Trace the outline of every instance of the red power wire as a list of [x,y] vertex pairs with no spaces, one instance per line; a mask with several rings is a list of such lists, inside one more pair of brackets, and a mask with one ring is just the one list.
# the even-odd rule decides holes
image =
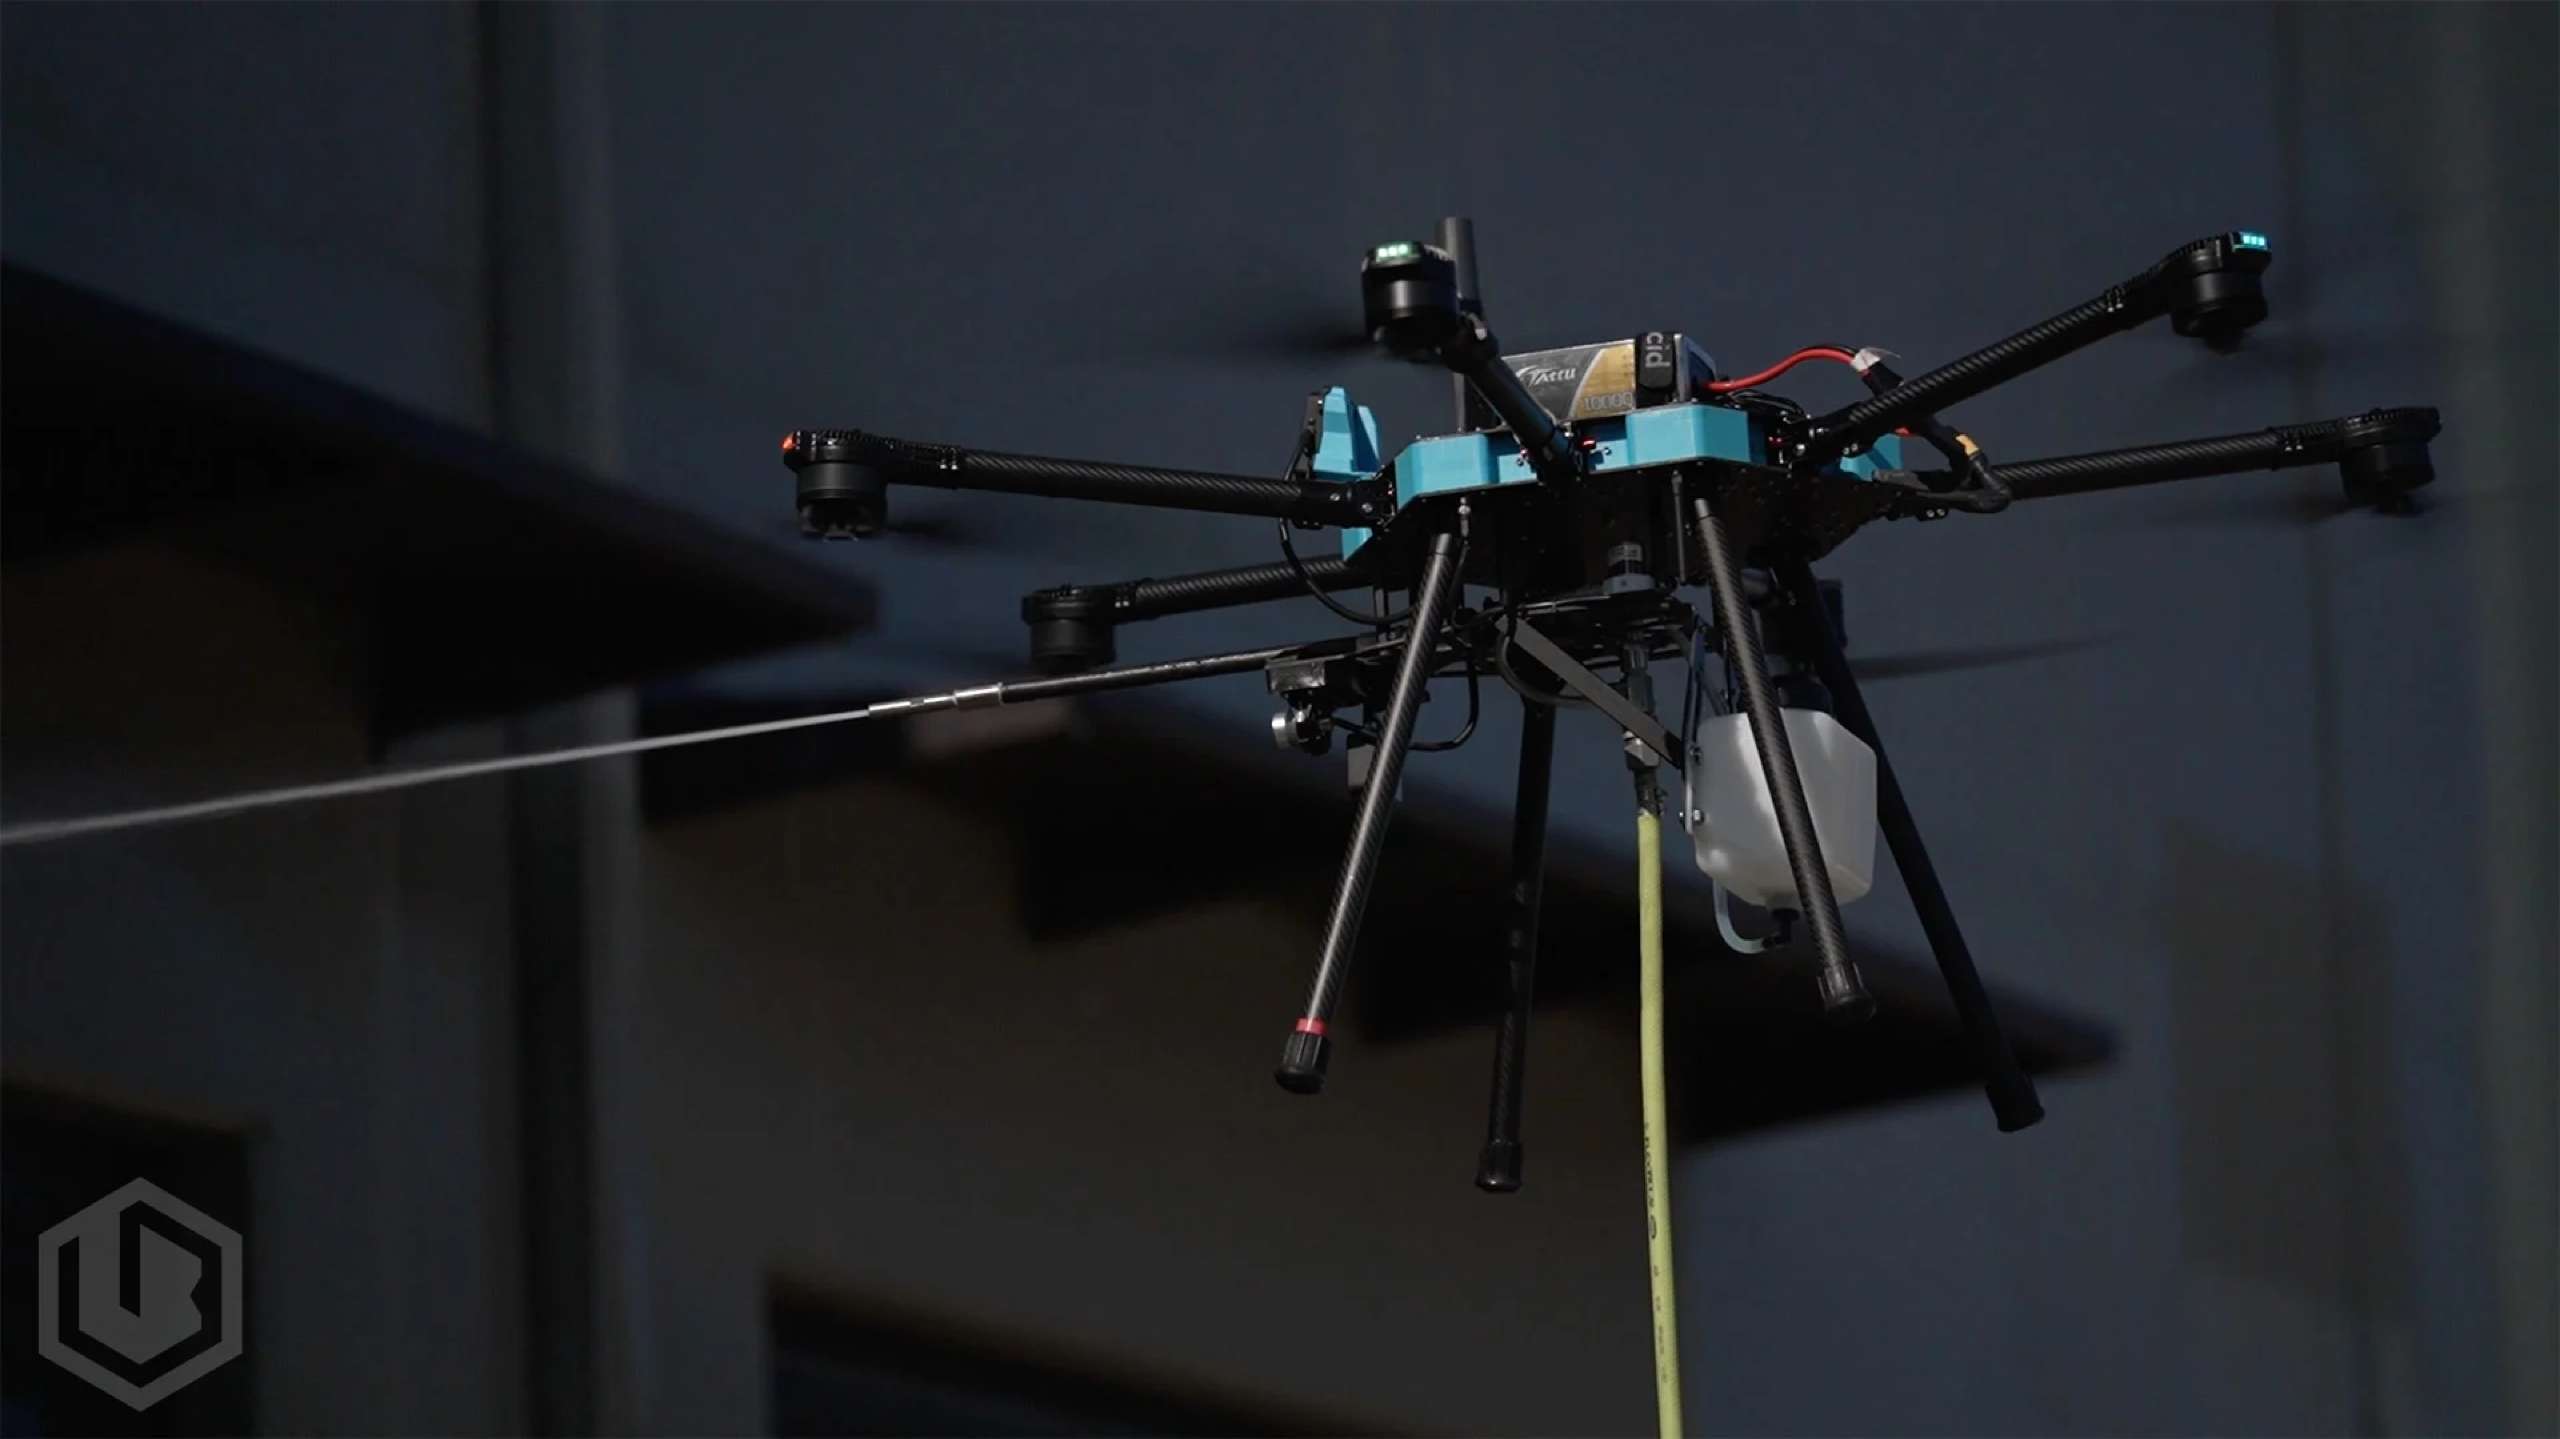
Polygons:
[[[1755,388],[1782,375],[1801,363],[1818,359],[1854,366],[1856,362],[1855,356],[1850,352],[1835,346],[1822,345],[1803,348],[1791,354],[1773,366],[1748,376],[1711,381],[1703,387],[1709,393],[1722,394]],[[1912,435],[1907,427],[1898,427],[1893,434],[1908,439]]]
[[1704,386],[1708,392],[1720,394],[1757,387],[1782,375],[1801,363],[1816,359],[1827,360],[1846,365],[1855,364],[1852,352],[1833,346],[1824,345],[1800,349],[1771,367],[1747,376],[1711,381]]

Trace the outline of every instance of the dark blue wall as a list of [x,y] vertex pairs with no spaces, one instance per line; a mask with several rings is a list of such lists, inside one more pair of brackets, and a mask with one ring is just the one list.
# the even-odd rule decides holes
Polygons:
[[[1008,448],[1265,471],[1285,457],[1304,391],[1338,379],[1379,410],[1391,444],[1444,425],[1446,381],[1379,365],[1249,360],[1194,336],[1273,294],[1327,293],[1347,312],[1357,249],[1460,211],[1476,218],[1494,319],[1516,349],[1676,324],[1739,366],[1818,340],[1883,345],[1922,367],[2078,301],[2190,236],[2243,224],[2274,233],[2273,318],[2241,357],[2209,357],[2158,331],[2124,338],[1964,408],[1994,455],[2023,458],[2418,402],[2446,408],[2439,503],[2415,521],[2303,517],[2333,481],[2317,472],[2104,496],[1868,533],[1837,558],[1858,655],[2065,641],[2082,647],[1969,675],[1878,684],[1873,700],[1987,972],[2118,1025],[2123,1058],[2103,1077],[2055,1086],[2043,1129],[2002,1140],[1967,1099],[1692,1157],[1678,1175],[1688,1368],[1702,1425],[1753,1432],[2437,1432],[2525,1425],[2550,1402],[2515,1358],[2549,1336],[2548,1293],[2514,1272],[2548,1257],[2550,936],[2551,676],[2552,10],[2542,8],[1839,6],[621,7],[584,20],[593,107],[568,123],[609,314],[585,343],[607,360],[622,481],[787,544],[778,432],[837,423]],[[468,419],[492,414],[479,176],[492,144],[462,10],[12,10],[8,24],[8,256],[130,293]],[[1261,523],[928,495],[909,511],[982,516],[982,549],[834,548],[825,561],[882,581],[888,614],[878,645],[741,668],[739,686],[812,693],[878,677],[962,678],[1019,646],[1014,597],[1032,586],[1265,560]],[[1567,832],[1623,844],[1624,771],[1596,722],[1568,722],[1555,809]],[[1323,630],[1309,604],[1127,631],[1124,654],[1171,655]],[[1411,799],[1504,797],[1517,724],[1496,704],[1471,748],[1414,770]],[[1203,720],[1259,744],[1257,688],[1187,694]],[[1864,932],[1916,941],[1902,895],[1888,883],[1850,913]],[[1803,375],[1815,403],[1855,394],[1845,375]]]

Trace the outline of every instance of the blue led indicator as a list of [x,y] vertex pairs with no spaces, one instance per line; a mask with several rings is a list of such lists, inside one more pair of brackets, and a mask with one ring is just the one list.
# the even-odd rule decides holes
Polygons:
[[2263,250],[2271,249],[2268,237],[2262,232],[2243,230],[2236,233],[2236,244],[2241,248]]

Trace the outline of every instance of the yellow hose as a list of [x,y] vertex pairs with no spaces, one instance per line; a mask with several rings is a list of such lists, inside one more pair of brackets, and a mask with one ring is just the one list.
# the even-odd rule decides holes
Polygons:
[[1640,950],[1640,1060],[1651,1307],[1658,1417],[1661,1439],[1679,1439],[1683,1432],[1669,1195],[1667,1109],[1665,1072],[1662,915],[1663,911],[1659,813],[1653,807],[1638,807]]

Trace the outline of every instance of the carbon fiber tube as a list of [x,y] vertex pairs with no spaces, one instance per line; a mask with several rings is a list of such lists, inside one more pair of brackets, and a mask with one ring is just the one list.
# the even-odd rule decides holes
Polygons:
[[1275,659],[1312,657],[1320,654],[1347,653],[1355,641],[1348,638],[1149,663],[1072,675],[1017,680],[991,686],[990,703],[1008,704],[1067,695],[1095,693],[1259,669]]
[[[2376,409],[2354,416],[2239,434],[1994,466],[1994,472],[2020,499],[2058,496],[2215,475],[2308,466],[2347,460],[2352,454],[2410,447],[2421,451],[2415,462],[2423,464],[2423,446],[2441,431],[2440,416],[2431,408]],[[2373,456],[2378,460],[2409,457]]]
[[1815,420],[1802,457],[1804,463],[1820,464],[2106,337],[2170,313],[2178,331],[2222,344],[2265,314],[2255,276],[2267,266],[2263,237],[2237,233],[2205,237],[2177,247],[2156,263],[2090,301],[1875,396]]
[[[1284,561],[1269,564],[1136,581],[1128,585],[1126,602],[1118,607],[1115,617],[1135,620],[1306,595],[1307,591],[1296,570]],[[1304,560],[1305,579],[1327,591],[1357,588],[1367,582],[1354,566],[1340,557],[1321,557]]]
[[1032,663],[1048,675],[1085,671],[1116,658],[1115,626],[1162,616],[1308,595],[1310,583],[1320,592],[1350,588],[1367,582],[1342,559],[1307,561],[1304,581],[1287,562],[1103,585],[1068,585],[1035,592],[1023,599],[1020,612],[1030,631]]
[[1313,524],[1365,524],[1375,517],[1363,514],[1360,495],[1349,485],[1309,479],[1281,479],[973,450],[849,430],[798,431],[786,444],[786,456],[796,469],[825,466],[846,472],[841,483],[900,484],[1092,500],[1278,518]]
[[1261,667],[1275,660],[1311,658],[1352,652],[1357,639],[1341,638],[1134,666],[1055,679],[989,683],[827,712],[488,759],[411,768],[335,781],[250,791],[203,801],[0,827],[0,846],[45,842],[90,834],[206,819],[277,806],[396,791],[424,785],[869,720],[996,706],[1069,694],[1097,692],[1231,673]]
[[1079,498],[1326,523],[1351,517],[1349,488],[1336,482],[1288,480],[978,451],[970,451],[947,478],[924,478],[921,483],[1066,498]]
[[[1451,215],[1440,220],[1437,237],[1439,247],[1449,255],[1452,263],[1459,311],[1464,315],[1481,316],[1484,312],[1479,280],[1471,219]],[[1470,382],[1462,375],[1452,377],[1454,423],[1453,434],[1470,430]]]
[[1540,479],[1550,484],[1569,483],[1583,472],[1582,457],[1570,432],[1529,392],[1514,370],[1500,356],[1498,343],[1485,333],[1474,342],[1452,348],[1447,362],[1473,387],[1504,424]]
[[1894,388],[1816,420],[1803,453],[1806,463],[1820,463],[1987,390],[2103,338],[2141,324],[2161,312],[2159,308],[2138,306],[2129,286],[2118,285],[2097,298]]
[[2275,469],[2335,456],[2313,456],[2289,447],[2280,431],[2268,430],[2255,433],[1994,466],[1994,473],[2020,499],[2050,497],[2225,473]]
[[1457,588],[1461,545],[1457,535],[1446,530],[1434,537],[1371,765],[1364,785],[1350,843],[1329,912],[1321,956],[1305,1010],[1288,1037],[1275,1077],[1283,1089],[1311,1095],[1322,1090],[1330,1048],[1327,1030],[1353,953],[1424,691],[1428,683],[1442,627]]
[[1798,900],[1814,932],[1820,965],[1820,988],[1825,1011],[1839,1020],[1863,1019],[1876,1007],[1848,953],[1842,922],[1778,699],[1768,677],[1764,655],[1727,536],[1708,498],[1695,499],[1692,510],[1700,534],[1724,650],[1740,676],[1749,724],[1779,824]]
[[[2351,497],[2379,502],[2431,482],[2433,472],[2427,446],[2442,430],[2440,413],[2430,407],[2377,408],[2354,416],[2225,436],[1991,466],[1988,473],[2017,499],[2053,497],[2218,475],[2339,463]],[[1912,476],[1919,483],[1955,481],[1952,470]]]
[[1489,1193],[1512,1193],[1521,1187],[1524,1153],[1520,1137],[1525,1081],[1526,1045],[1533,1003],[1556,711],[1553,706],[1524,702],[1511,860],[1511,885],[1505,897],[1505,957],[1506,1003],[1496,1036],[1486,1139],[1480,1154],[1477,1187]]
[[1798,559],[1779,566],[1779,578],[1798,609],[1818,679],[1830,693],[1838,719],[1875,753],[1879,822],[1976,1059],[1999,1130],[2012,1133],[2037,1123],[2045,1114],[2033,1084],[2019,1064],[1979,976],[1968,947],[1842,649],[1810,566]]

